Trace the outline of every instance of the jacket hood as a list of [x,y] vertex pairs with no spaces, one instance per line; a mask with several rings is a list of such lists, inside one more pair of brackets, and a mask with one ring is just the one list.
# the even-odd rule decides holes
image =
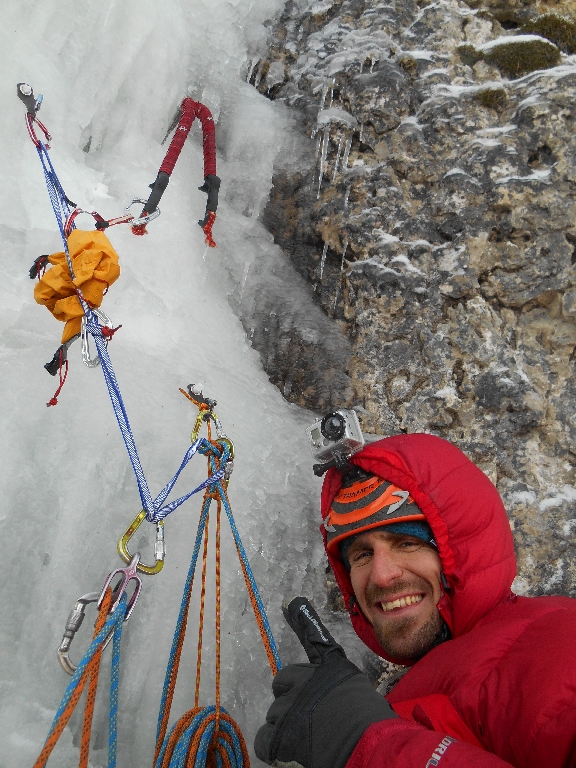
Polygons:
[[[485,474],[454,445],[440,438],[425,433],[390,437],[370,444],[351,458],[351,462],[409,492],[429,523],[436,541],[447,586],[438,604],[439,611],[454,637],[464,634],[497,605],[511,595],[511,584],[517,572],[513,539],[508,518],[498,491]],[[409,665],[413,663],[390,657],[379,644],[371,627],[356,605],[349,575],[341,560],[327,554],[342,593],[356,633],[371,650],[391,662]],[[322,489],[321,504],[322,519],[326,518],[333,499],[341,484],[342,475],[337,469],[330,469],[326,474]],[[327,531],[321,526],[325,548]]]

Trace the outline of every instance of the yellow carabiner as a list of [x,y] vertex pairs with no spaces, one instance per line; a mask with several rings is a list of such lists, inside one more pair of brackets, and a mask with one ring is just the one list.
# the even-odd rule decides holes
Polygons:
[[[156,524],[156,540],[154,550],[156,562],[152,567],[139,562],[137,566],[137,571],[149,575],[153,575],[158,573],[163,569],[165,555],[164,532],[164,521],[162,520]],[[128,549],[128,542],[142,523],[146,516],[146,511],[142,510],[136,517],[122,536],[118,541],[117,549],[120,556],[125,563],[130,563],[133,557]]]

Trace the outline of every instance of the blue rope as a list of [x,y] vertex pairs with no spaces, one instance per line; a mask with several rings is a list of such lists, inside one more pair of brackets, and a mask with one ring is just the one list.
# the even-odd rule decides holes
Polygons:
[[[117,721],[120,667],[120,648],[123,624],[123,621],[117,623],[114,631],[111,672],[110,700],[109,719],[109,739],[108,762],[108,768],[116,768],[117,752]],[[125,615],[125,609],[123,606],[121,615]],[[127,596],[123,595],[124,603]],[[119,604],[117,611],[121,608]]]
[[64,228],[66,220],[73,209],[68,202],[65,193],[52,164],[46,146],[40,141],[36,148],[43,168],[47,189],[63,243],[68,266],[72,279],[75,277],[69,252]]
[[103,628],[94,639],[79,663],[73,676],[65,691],[49,732],[48,737],[51,735],[70,700],[74,692],[83,673],[97,651],[107,638],[110,633],[115,630],[117,625],[122,623],[124,619],[126,611],[126,596],[123,595],[117,609],[108,618]]
[[[170,768],[185,768],[191,741],[198,731],[202,732],[193,768],[204,768],[207,761],[208,751],[215,732],[215,705],[210,705],[198,712],[190,724],[185,730],[175,746],[170,762]],[[244,768],[243,755],[237,732],[228,720],[222,718],[219,722],[219,731],[217,735],[217,744],[227,752],[231,768]],[[161,765],[164,760],[166,749],[175,727],[175,723],[166,738],[156,764]],[[222,765],[222,759],[215,749],[217,765]],[[232,747],[221,734],[222,732],[229,736],[232,742]],[[228,715],[227,711],[221,707],[220,712]]]
[[[158,720],[156,740],[158,740],[165,711],[169,687],[174,671],[174,665],[178,647],[179,638],[183,630],[187,614],[187,610],[193,585],[194,577],[203,534],[207,519],[211,498],[205,498],[203,504],[200,517],[191,561],[185,584],[179,613],[176,625],[165,677],[162,693]],[[167,737],[161,750],[165,751],[168,741]],[[162,762],[159,757],[158,764]]]
[[[78,296],[87,320],[87,330],[92,335],[98,352],[105,381],[117,421],[134,471],[141,500],[148,521],[154,523],[161,521],[193,495],[224,477],[224,467],[229,455],[227,447],[222,455],[222,468],[190,492],[166,505],[162,506],[185,466],[198,451],[204,454],[214,453],[215,447],[204,439],[195,442],[187,451],[178,470],[172,479],[154,500],[148,486],[113,367],[107,351],[107,343],[102,334],[102,329],[95,314],[79,292]],[[43,169],[48,193],[61,236],[70,276],[74,279],[74,273],[65,232],[65,220],[73,209],[69,204],[62,186],[56,173],[45,145],[40,141],[37,150]]]
[[[181,635],[184,631],[198,557],[205,528],[207,524],[208,514],[211,498],[205,497],[200,517],[191,561],[184,588],[180,610],[176,625],[161,697],[156,737],[158,741],[166,711],[168,691],[175,672],[175,662]],[[195,762],[195,768],[205,768],[208,750],[215,726],[213,722],[206,725],[205,721],[216,709],[211,705],[200,712],[180,737],[175,747],[170,763],[170,768],[184,768],[191,740],[198,729],[205,728],[200,740],[198,755]],[[218,480],[215,484],[215,488],[224,506],[237,548],[250,584],[268,641],[277,667],[281,669],[281,662],[264,606],[236,525],[222,482]],[[243,759],[241,747],[237,734],[226,720],[220,720],[220,726],[231,738],[234,746],[233,751],[226,741],[219,739],[230,758],[230,764],[235,768],[243,768]],[[175,726],[171,727],[164,739],[156,765],[162,765],[169,742]],[[215,458],[210,456],[211,470],[215,469]],[[222,765],[221,757],[217,754],[217,764]]]
[[258,588],[238,531],[226,493],[220,481],[218,481],[216,487],[227,515],[234,539],[246,571],[258,608],[274,659],[278,669],[281,669],[281,662],[277,648],[268,619],[265,608],[259,593]]

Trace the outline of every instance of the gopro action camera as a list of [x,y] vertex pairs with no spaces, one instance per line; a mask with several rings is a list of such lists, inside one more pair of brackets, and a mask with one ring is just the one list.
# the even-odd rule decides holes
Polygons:
[[343,469],[347,464],[347,459],[363,448],[365,442],[361,430],[356,412],[348,409],[339,409],[328,414],[307,428],[307,432],[313,457],[323,463],[314,465],[314,473],[320,476],[330,467],[335,466]]

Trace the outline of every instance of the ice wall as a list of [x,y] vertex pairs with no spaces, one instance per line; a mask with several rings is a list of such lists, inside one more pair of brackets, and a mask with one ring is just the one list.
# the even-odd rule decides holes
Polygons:
[[[270,384],[226,298],[237,286],[237,252],[271,242],[256,220],[269,191],[274,158],[297,163],[299,151],[285,114],[242,81],[242,69],[266,42],[263,21],[283,6],[281,0],[171,0],[159,3],[150,0],[46,1],[5,4],[0,32],[0,168],[1,279],[0,284],[0,370],[2,378],[1,487],[0,530],[3,543],[0,656],[0,766],[29,767],[38,754],[68,679],[55,658],[68,612],[80,595],[100,588],[108,571],[121,565],[115,549],[117,539],[140,509],[137,489],[100,371],[83,367],[78,343],[71,348],[69,378],[55,408],[45,407],[57,384],[42,368],[58,347],[62,326],[34,301],[28,269],[37,255],[61,250],[37,155],[24,127],[24,109],[14,93],[17,81],[26,81],[45,96],[40,117],[54,136],[51,156],[69,197],[108,218],[119,214],[133,196],[146,197],[165,151],[160,143],[180,98],[187,93],[209,105],[217,120],[222,199],[214,234],[221,248],[208,250],[196,222],[203,214],[201,141],[198,127],[187,143],[162,202],[162,214],[143,239],[118,226],[108,233],[120,257],[122,274],[105,299],[103,309],[121,329],[109,347],[152,493],[158,492],[176,469],[188,445],[195,411],[177,389],[196,381],[218,402],[217,411],[237,450],[230,492],[233,508],[284,659],[302,658],[280,615],[281,599],[302,590],[322,600],[322,559],[316,516],[319,482],[312,476],[304,429],[312,415],[287,404]],[[158,705],[166,660],[197,524],[200,501],[191,500],[166,521],[167,562],[160,576],[144,578],[143,593],[124,635],[119,728],[119,765],[125,768],[151,766]],[[271,678],[229,536],[224,536],[223,703],[239,723],[250,745],[268,704]],[[193,705],[196,621],[192,621],[173,713],[178,717]],[[72,765],[77,761],[80,721],[76,715],[62,738],[53,764]],[[106,765],[106,712],[97,709],[91,766]],[[213,703],[213,644],[209,611],[202,704]],[[181,481],[181,491],[200,481],[206,467],[199,458]],[[137,547],[151,560],[152,529],[135,538]],[[72,646],[77,660],[87,641],[91,620]]]

